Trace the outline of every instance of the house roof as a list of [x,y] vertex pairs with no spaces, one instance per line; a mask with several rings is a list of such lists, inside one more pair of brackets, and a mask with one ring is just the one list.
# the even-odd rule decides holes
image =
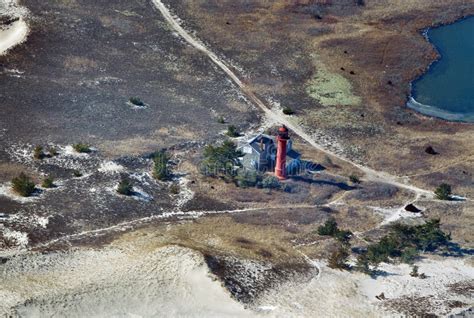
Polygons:
[[287,157],[288,157],[294,160],[296,159],[300,159],[301,155],[301,154],[296,151],[292,149],[290,149],[287,153]]
[[262,142],[265,146],[269,145],[274,144],[274,140],[271,136],[264,134],[260,134],[258,135],[247,141],[247,142],[253,149],[259,153],[263,152],[262,148],[261,150],[261,146]]
[[[267,147],[267,146],[276,144],[275,139],[274,137],[264,134],[259,134],[245,142],[245,145],[248,145],[254,149],[256,153],[260,154],[264,152]],[[292,159],[299,159],[302,155],[296,151],[291,147],[287,147],[287,156]],[[262,142],[265,146],[263,150],[261,146]]]

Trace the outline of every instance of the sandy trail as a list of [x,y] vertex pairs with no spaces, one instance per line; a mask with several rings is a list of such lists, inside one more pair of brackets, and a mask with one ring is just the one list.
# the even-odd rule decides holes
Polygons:
[[[187,212],[179,211],[167,212],[160,214],[124,222],[108,227],[67,235],[38,245],[37,248],[42,248],[51,246],[57,243],[83,239],[93,236],[98,236],[116,232],[123,232],[131,230],[138,226],[147,224],[155,221],[176,218],[183,220],[188,219],[196,219],[204,216],[216,214],[228,214],[274,210],[279,210],[287,208],[314,208],[320,205],[311,205],[303,204],[301,205],[295,205],[272,207],[266,207],[250,208],[230,210],[200,211],[185,211]],[[16,250],[13,254],[18,255],[20,254]],[[326,206],[330,203],[320,206]]]
[[316,149],[350,164],[364,172],[366,176],[366,180],[389,184],[412,191],[428,198],[433,198],[433,192],[400,181],[401,177],[394,176],[384,172],[378,171],[356,163],[323,147],[314,140],[301,126],[290,121],[280,113],[270,108],[252,92],[226,64],[226,63],[210,50],[200,41],[192,36],[183,28],[175,17],[171,13],[167,7],[159,0],[152,0],[155,6],[161,13],[165,19],[182,38],[191,45],[206,55],[220,68],[224,71],[241,90],[257,107],[263,111],[267,118],[277,123],[285,125]]

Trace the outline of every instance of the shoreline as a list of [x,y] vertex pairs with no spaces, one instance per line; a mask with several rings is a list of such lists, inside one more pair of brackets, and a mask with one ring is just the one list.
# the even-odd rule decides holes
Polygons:
[[410,95],[406,104],[407,107],[423,115],[443,120],[451,122],[465,123],[467,124],[474,123],[474,112],[467,114],[462,114],[446,111],[436,106],[426,105],[419,102],[411,95]]
[[470,18],[474,18],[474,15],[469,15],[444,23],[440,23],[421,29],[420,33],[433,48],[437,56],[433,61],[432,60],[423,72],[415,78],[409,82],[409,87],[410,93],[405,104],[408,108],[426,116],[451,122],[466,123],[474,123],[474,112],[466,114],[456,113],[444,110],[437,106],[423,104],[415,100],[413,84],[418,81],[424,76],[428,74],[434,65],[440,62],[443,58],[443,57],[438,48],[429,36],[429,31],[433,29],[450,25],[463,21]]

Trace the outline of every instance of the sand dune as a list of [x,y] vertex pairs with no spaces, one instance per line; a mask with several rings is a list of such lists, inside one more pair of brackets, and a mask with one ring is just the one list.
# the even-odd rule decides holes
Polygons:
[[28,27],[26,23],[23,19],[19,19],[11,24],[9,27],[4,30],[0,30],[0,55],[5,53],[8,50],[25,40],[28,32]]

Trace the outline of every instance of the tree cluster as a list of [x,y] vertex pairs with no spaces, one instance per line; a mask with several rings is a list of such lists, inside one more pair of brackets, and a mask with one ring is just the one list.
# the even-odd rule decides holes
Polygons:
[[221,145],[217,146],[209,145],[204,149],[204,159],[201,166],[201,172],[205,175],[209,176],[214,177],[220,176],[230,180],[233,180],[237,173],[237,168],[241,166],[239,158],[244,154],[239,151],[234,143],[230,141],[224,141]]
[[339,229],[336,220],[332,217],[326,221],[323,225],[319,226],[317,231],[319,235],[327,236],[331,236],[335,238],[340,242],[344,244],[347,244],[352,236],[352,232],[345,230],[343,230]]
[[332,252],[328,258],[328,266],[335,269],[349,269],[350,266],[347,263],[348,258],[350,255],[350,240],[353,234],[349,231],[339,229],[336,220],[332,217],[326,221],[323,225],[319,226],[317,231],[319,235],[328,236],[334,237],[338,242],[336,249]]
[[153,173],[152,173],[154,178],[161,181],[166,181],[170,179],[171,178],[171,174],[169,170],[169,164],[170,158],[166,151],[162,150],[154,153],[153,158]]
[[420,251],[425,252],[432,252],[443,246],[447,246],[450,240],[450,235],[443,232],[440,228],[440,221],[436,219],[425,222],[425,224],[413,226],[401,224],[396,224],[391,227],[389,234],[381,238],[379,242],[369,245],[366,251],[359,255],[357,262],[358,268],[364,272],[371,273],[370,266],[376,268],[380,262],[387,262],[392,258],[399,258],[402,262],[411,263],[415,259]]

